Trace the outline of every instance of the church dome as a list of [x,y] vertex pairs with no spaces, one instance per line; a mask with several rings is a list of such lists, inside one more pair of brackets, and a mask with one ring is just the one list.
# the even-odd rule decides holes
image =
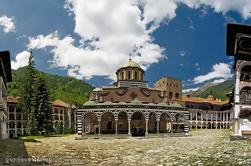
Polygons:
[[117,79],[117,83],[115,84],[119,87],[125,87],[136,86],[147,87],[146,81],[144,81],[144,71],[140,66],[139,64],[134,61],[130,58],[123,66],[116,71]]
[[139,64],[134,61],[133,62],[131,58],[123,65],[124,69],[126,67],[134,67],[141,68]]

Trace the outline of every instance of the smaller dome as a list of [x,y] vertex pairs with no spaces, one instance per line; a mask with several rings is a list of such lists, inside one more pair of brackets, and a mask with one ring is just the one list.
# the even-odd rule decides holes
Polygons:
[[131,58],[130,58],[127,63],[124,64],[123,67],[136,67],[141,69],[140,65],[134,61],[133,62]]

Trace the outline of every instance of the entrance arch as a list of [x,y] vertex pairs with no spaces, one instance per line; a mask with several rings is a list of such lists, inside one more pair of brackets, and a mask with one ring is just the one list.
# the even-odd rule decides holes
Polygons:
[[172,124],[171,125],[171,120],[170,116],[166,113],[162,113],[160,116],[160,121],[159,128],[160,126],[159,132],[162,133],[167,133],[171,132]]
[[149,114],[148,127],[148,133],[157,133],[157,122],[156,113],[152,112]]
[[118,134],[127,134],[128,132],[128,116],[126,112],[122,111],[123,112],[119,112],[118,117]]
[[131,130],[136,129],[143,129],[145,133],[146,130],[145,125],[146,127],[145,122],[145,117],[143,113],[138,111],[136,113],[135,111],[132,115],[131,120]]
[[242,109],[239,114],[239,118],[244,119],[248,119],[251,123],[251,110],[249,109]]
[[110,112],[106,112],[102,114],[101,121],[101,134],[115,134],[115,119],[114,115]]
[[84,127],[83,131],[84,133],[93,134],[98,134],[98,119],[95,113],[92,112],[88,112],[84,114],[84,120],[83,124],[84,122],[83,127]]

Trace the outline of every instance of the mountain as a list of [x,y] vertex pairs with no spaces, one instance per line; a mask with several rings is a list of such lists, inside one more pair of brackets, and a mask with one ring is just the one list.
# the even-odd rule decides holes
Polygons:
[[[66,102],[80,106],[86,102],[89,98],[89,94],[93,88],[92,86],[84,82],[84,81],[73,78],[54,75],[42,72],[37,70],[38,73],[43,74],[46,79],[48,83],[49,89],[51,93],[51,98],[52,100],[59,99]],[[12,70],[12,74],[13,80],[11,83],[8,83],[8,95],[11,96],[20,96],[20,81],[23,77],[22,76],[24,72],[24,68],[21,68],[17,70]]]
[[213,82],[210,82],[203,84],[199,89],[194,91],[195,90],[187,91],[189,92],[184,92],[183,95],[185,95],[198,96],[209,88],[216,85],[217,84],[211,83]]
[[220,98],[218,99],[224,100],[228,99],[226,95],[227,94],[231,93],[233,91],[234,87],[234,81],[232,80],[228,80],[224,82],[210,87],[206,89],[206,90],[202,92],[197,94],[196,96],[199,97],[206,98],[209,97],[207,96],[211,94],[216,98]]

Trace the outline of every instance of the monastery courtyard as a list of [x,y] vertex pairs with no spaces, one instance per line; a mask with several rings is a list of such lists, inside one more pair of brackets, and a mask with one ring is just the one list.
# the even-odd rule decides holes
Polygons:
[[[28,162],[23,162],[15,163],[15,161],[27,158],[27,156],[34,156],[33,158],[46,160],[48,165],[70,165],[70,161],[72,165],[146,165],[229,165],[251,165],[251,141],[229,141],[229,130],[225,130],[202,130],[192,131],[192,136],[188,137],[170,137],[172,136],[153,138],[140,138],[121,136],[117,138],[114,136],[109,137],[108,135],[104,136],[100,140],[98,136],[80,140],[75,140],[76,135],[70,135],[61,137],[33,138],[28,138],[21,140],[8,139],[0,141],[0,165],[4,164],[9,165],[28,165]],[[37,165],[46,164],[42,162],[38,162]],[[6,164],[7,160],[12,161],[12,163]]]

